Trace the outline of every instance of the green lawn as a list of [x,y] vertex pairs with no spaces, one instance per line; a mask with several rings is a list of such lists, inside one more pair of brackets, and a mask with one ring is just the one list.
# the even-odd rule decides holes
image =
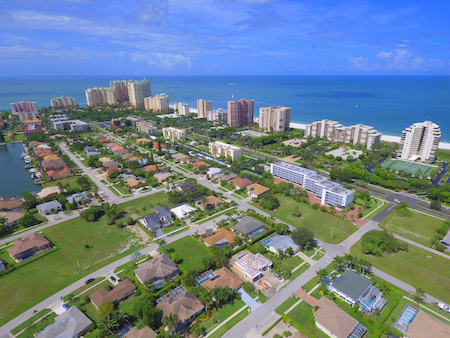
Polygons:
[[15,328],[11,330],[11,333],[16,334],[18,333],[29,326],[37,320],[44,316],[45,315],[47,315],[52,312],[52,310],[47,308],[45,309],[44,309],[34,315],[26,321]]
[[[350,222],[321,211],[312,209],[312,207],[303,203],[298,203],[291,198],[280,194],[274,195],[280,200],[280,207],[273,211],[263,210],[277,218],[298,228],[305,227],[313,231],[314,231],[316,237],[323,241],[334,244],[339,243],[356,231],[358,229]],[[302,217],[293,216],[294,208],[298,207]],[[330,239],[331,234],[331,230],[334,226],[333,236],[333,240]],[[248,203],[255,206],[260,207],[259,204]]]
[[225,333],[242,320],[246,317],[249,313],[247,309],[246,309],[242,311],[237,315],[231,319],[216,331],[209,337],[213,338],[218,338],[223,337]]
[[312,306],[304,302],[302,302],[294,308],[291,312],[287,315],[298,323],[310,333],[317,337],[321,338],[325,338],[329,337],[326,334],[316,327],[313,327],[308,324],[308,322],[313,316],[312,310]]
[[[79,186],[76,181],[79,178],[83,176],[70,176],[72,177],[61,178],[63,179],[54,180],[47,182],[43,184],[44,188],[46,188],[52,186],[56,186],[59,184],[57,183],[62,183],[64,187],[67,184],[69,184],[71,188],[79,188]],[[84,175],[82,175],[86,177],[90,180],[88,176]]]
[[47,316],[45,317],[40,321],[30,326],[27,326],[27,328],[25,331],[15,337],[22,338],[34,338],[34,334],[41,330],[54,321],[54,319],[57,315],[53,312]]
[[425,246],[430,246],[433,239],[436,234],[436,229],[442,225],[443,221],[421,213],[412,211],[412,216],[407,216],[403,217],[398,214],[396,210],[389,215],[379,224],[382,228]]
[[294,296],[291,296],[279,306],[275,309],[275,312],[281,315],[282,314],[295,304],[295,303],[299,301],[299,298]]
[[227,191],[231,191],[235,189],[235,187],[229,184],[227,184],[223,186],[221,185],[220,187]]
[[188,236],[169,244],[163,248],[166,253],[168,249],[174,249],[174,251],[180,259],[181,263],[179,265],[184,268],[188,271],[195,268],[204,269],[202,262],[201,262],[203,258],[207,257],[211,257],[210,251],[203,243],[196,239],[190,236]]
[[217,311],[214,307],[211,311],[211,317],[207,320],[200,323],[195,324],[202,327],[203,327],[207,330],[208,330],[219,320],[219,324],[225,320],[245,305],[245,304],[242,300],[238,300],[232,302],[225,305]]
[[[419,287],[424,288],[425,292],[445,302],[450,303],[450,260],[411,245],[410,244],[408,253],[403,251],[393,254],[385,254],[379,257],[362,253],[361,248],[360,241],[351,247],[351,252],[354,256],[365,258],[371,262],[373,266],[407,283],[413,287]],[[414,290],[404,290],[411,293]]]
[[[374,210],[377,208],[369,209],[365,210],[363,214],[365,220],[371,220],[380,213],[388,207],[389,207],[390,204],[386,202],[383,202],[383,205],[375,211]],[[374,211],[373,213],[370,212]],[[368,217],[366,216],[369,215]]]
[[[59,249],[6,275],[1,277],[0,290],[0,297],[2,304],[0,308],[0,325],[2,325],[27,309],[45,299],[66,286],[95,271],[102,267],[138,250],[144,246],[143,240],[127,228],[119,229],[115,226],[106,224],[106,217],[102,217],[98,222],[87,222],[79,218],[67,221],[46,229],[44,233],[52,242],[58,245]],[[137,218],[155,210],[159,204],[164,205],[168,202],[166,193],[158,193],[119,205],[129,214]],[[94,247],[89,250],[84,249],[85,243]],[[33,281],[33,288],[30,287],[30,281]],[[78,261],[81,266],[78,270]]]

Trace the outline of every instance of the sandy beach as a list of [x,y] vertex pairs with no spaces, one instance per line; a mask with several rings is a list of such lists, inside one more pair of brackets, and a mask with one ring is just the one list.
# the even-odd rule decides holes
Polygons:
[[[396,136],[388,135],[382,135],[381,139],[384,141],[390,142],[394,142],[399,143],[400,141],[400,137]],[[306,129],[306,124],[295,123],[291,122],[290,125],[291,128],[300,129]],[[439,148],[442,149],[450,149],[450,143],[442,142],[439,143]]]

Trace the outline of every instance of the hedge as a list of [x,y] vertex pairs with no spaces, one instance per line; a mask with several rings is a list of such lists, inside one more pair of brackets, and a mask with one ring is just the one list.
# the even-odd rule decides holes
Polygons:
[[266,335],[269,331],[283,319],[283,317],[279,317],[274,323],[261,334],[262,336]]
[[267,237],[272,234],[276,232],[275,231],[274,229],[271,229],[257,237],[248,243],[250,244],[248,245],[252,245],[258,242],[264,238]]
[[286,314],[282,314],[282,318],[284,319],[293,326],[306,336],[310,338],[316,338],[316,336],[314,335],[305,328],[300,324],[287,315]]
[[246,244],[244,244],[232,251],[231,251],[230,255],[232,256],[239,252],[244,250],[247,249],[248,245]]

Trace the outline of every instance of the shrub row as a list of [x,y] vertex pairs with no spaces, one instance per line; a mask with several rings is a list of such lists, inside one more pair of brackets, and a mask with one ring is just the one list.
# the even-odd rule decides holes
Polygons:
[[274,323],[261,334],[263,336],[267,334],[271,329],[283,319],[284,318],[280,316]]
[[264,238],[267,237],[272,234],[276,232],[275,231],[274,229],[271,229],[257,237],[248,243],[250,244],[248,245],[252,245],[258,242]]

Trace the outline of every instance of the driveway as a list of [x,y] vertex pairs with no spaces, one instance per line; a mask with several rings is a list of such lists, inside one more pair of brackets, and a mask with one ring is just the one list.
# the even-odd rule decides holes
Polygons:
[[249,295],[241,288],[238,291],[240,295],[242,300],[250,307],[252,311],[261,305],[260,303],[259,303]]

